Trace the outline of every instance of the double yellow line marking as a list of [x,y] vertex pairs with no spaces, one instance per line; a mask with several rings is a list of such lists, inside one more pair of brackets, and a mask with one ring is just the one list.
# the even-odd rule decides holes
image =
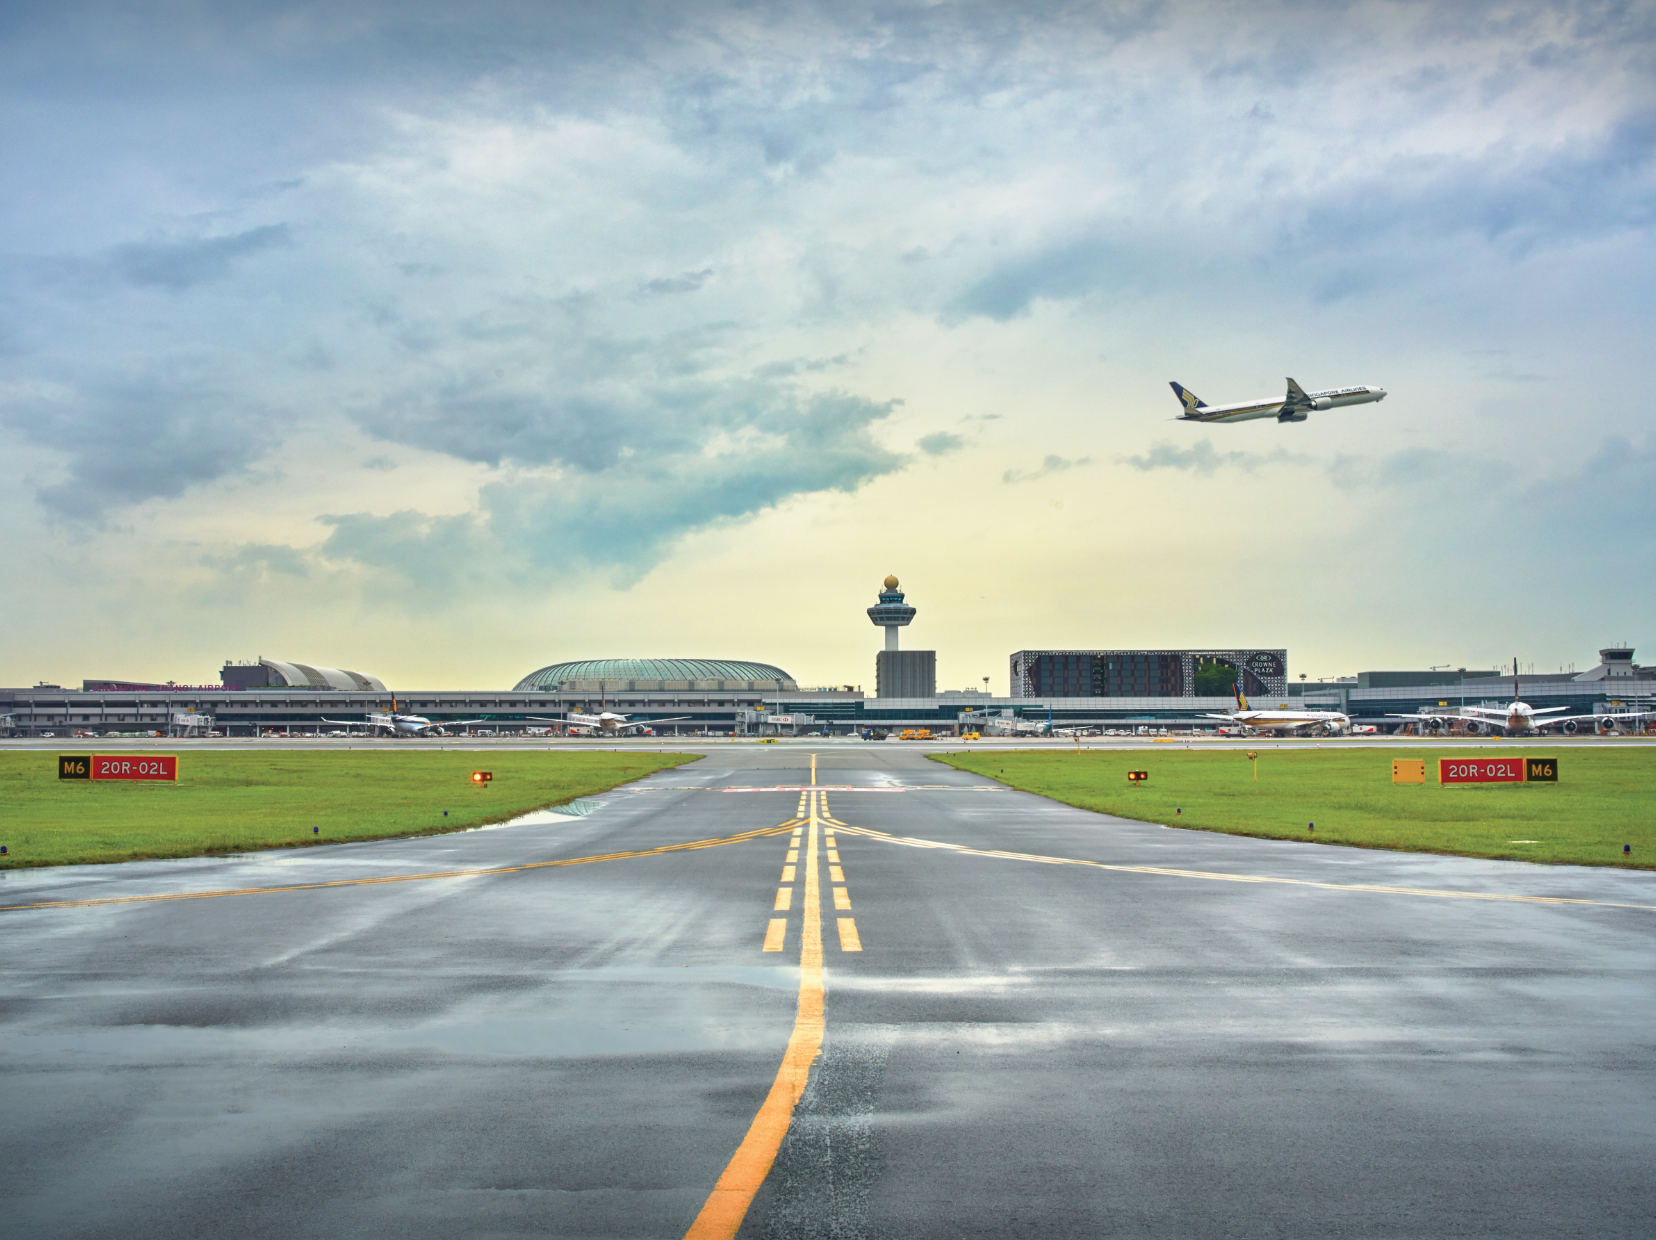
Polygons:
[[[754,1197],[771,1169],[791,1122],[792,1113],[808,1082],[810,1069],[819,1054],[825,1030],[825,1013],[818,854],[818,818],[812,793],[805,832],[805,868],[799,990],[795,1025],[772,1087],[745,1136],[686,1235],[686,1240],[730,1240],[737,1234]],[[787,919],[771,920],[764,950],[780,950]]]

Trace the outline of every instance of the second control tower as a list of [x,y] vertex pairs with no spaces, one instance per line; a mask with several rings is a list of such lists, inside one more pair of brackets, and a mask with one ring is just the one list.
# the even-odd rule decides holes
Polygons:
[[936,694],[935,651],[900,651],[899,646],[899,630],[912,622],[917,609],[905,604],[897,576],[891,575],[886,578],[876,606],[869,608],[867,613],[872,623],[885,629],[885,647],[876,657],[876,693],[878,697],[933,698]]

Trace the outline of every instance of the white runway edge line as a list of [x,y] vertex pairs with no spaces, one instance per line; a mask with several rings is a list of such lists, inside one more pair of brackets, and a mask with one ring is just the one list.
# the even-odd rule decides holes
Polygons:
[[1527,904],[1616,908],[1656,912],[1656,905],[1625,903],[1577,898],[1459,891],[1366,884],[1339,884],[1303,879],[1142,866],[1132,866],[995,850],[983,850],[943,842],[896,836],[864,828],[851,827],[829,819],[840,830],[889,843],[918,848],[944,850],[980,857],[1055,865],[1079,866],[1111,871],[1226,882],[1276,884],[1345,892],[1356,892]]

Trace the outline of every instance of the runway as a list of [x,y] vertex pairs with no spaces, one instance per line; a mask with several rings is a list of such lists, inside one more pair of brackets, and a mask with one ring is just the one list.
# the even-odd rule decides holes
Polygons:
[[709,745],[706,759],[605,794],[596,813],[465,833],[222,858],[6,872],[0,878],[2,1235],[38,1237],[927,1237],[1642,1236],[1655,1222],[1656,875],[1347,849],[1182,831],[1100,816],[987,784],[898,745],[827,745],[789,746]]

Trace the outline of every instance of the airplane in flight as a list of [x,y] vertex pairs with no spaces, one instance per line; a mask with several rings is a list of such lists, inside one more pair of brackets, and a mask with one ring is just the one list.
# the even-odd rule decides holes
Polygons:
[[385,728],[394,736],[422,736],[434,734],[442,735],[445,728],[488,722],[485,718],[435,723],[425,716],[398,713],[396,700],[393,696],[391,710],[368,714],[363,721],[353,721],[325,719],[322,722],[354,727]]
[[1273,418],[1282,423],[1306,421],[1310,410],[1323,410],[1379,401],[1387,397],[1386,389],[1365,385],[1307,393],[1293,378],[1288,377],[1286,397],[1279,399],[1262,399],[1211,407],[1176,381],[1170,384],[1185,410],[1178,420],[1205,423],[1225,423],[1268,418]]
[[627,715],[604,710],[596,714],[575,713],[569,716],[557,717],[532,717],[532,721],[550,723],[586,729],[606,735],[619,735],[634,729],[648,732],[655,724],[690,720],[690,716],[673,717],[630,722]]
[[1422,731],[1447,729],[1452,723],[1463,722],[1466,733],[1472,735],[1500,732],[1504,736],[1538,733],[1545,728],[1557,726],[1566,734],[1572,735],[1577,732],[1581,721],[1590,719],[1597,730],[1607,731],[1617,722],[1656,715],[1656,711],[1598,712],[1576,715],[1555,715],[1569,708],[1563,706],[1538,709],[1520,699],[1518,660],[1514,659],[1514,699],[1505,707],[1461,706],[1455,715],[1431,714],[1423,710],[1412,714],[1387,716],[1418,723]]
[[1235,693],[1238,706],[1235,711],[1222,714],[1203,714],[1203,718],[1223,720],[1252,731],[1297,732],[1302,729],[1317,728],[1330,735],[1344,734],[1353,730],[1349,715],[1338,711],[1280,710],[1262,710],[1250,708],[1238,684]]

